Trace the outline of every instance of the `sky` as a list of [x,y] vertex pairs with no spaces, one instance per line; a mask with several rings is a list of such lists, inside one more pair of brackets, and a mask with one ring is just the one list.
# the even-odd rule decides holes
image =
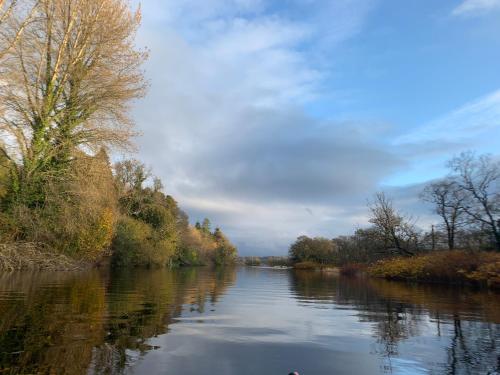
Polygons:
[[284,255],[295,238],[301,235],[332,237],[349,233],[368,224],[367,201],[378,191],[386,191],[398,208],[414,217],[422,228],[438,220],[417,196],[427,182],[446,175],[446,161],[464,150],[500,155],[500,0],[144,0],[141,5],[143,21],[137,37],[137,44],[151,52],[144,69],[151,86],[145,98],[133,104],[133,113],[140,133],[136,157],[152,167],[154,173],[164,181],[166,193],[173,195],[194,222],[209,216],[214,226],[220,226],[244,255]]

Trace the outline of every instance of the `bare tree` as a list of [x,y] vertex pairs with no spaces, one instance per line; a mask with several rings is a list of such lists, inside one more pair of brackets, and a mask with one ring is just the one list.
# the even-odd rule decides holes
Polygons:
[[417,243],[417,237],[415,228],[409,219],[398,213],[394,207],[391,199],[382,192],[375,195],[374,202],[369,205],[372,216],[369,221],[377,228],[383,237],[387,250],[393,250],[402,255],[415,255],[411,249],[413,244]]
[[[22,1],[16,0],[0,0],[0,60],[11,50],[18,40],[27,24],[31,19],[35,6],[39,2],[27,0]],[[15,13],[25,15],[21,17],[14,17]],[[24,6],[21,6],[21,1]]]
[[443,225],[447,235],[448,248],[451,250],[455,248],[455,237],[458,228],[464,224],[463,216],[464,218],[463,202],[465,201],[466,197],[456,182],[450,179],[445,179],[440,181],[429,184],[424,190],[421,195],[421,198],[426,201],[434,204],[435,213],[439,215],[443,221]]
[[132,12],[129,8],[126,0],[39,0],[35,5],[31,21],[24,26],[24,30],[13,47],[2,63],[4,81],[0,89],[0,134],[0,152],[11,161],[13,186],[20,190],[42,173],[51,173],[71,161],[74,150],[95,152],[103,146],[127,147],[132,133],[132,122],[129,116],[129,102],[144,95],[146,85],[140,67],[146,57],[146,52],[137,50],[134,44],[135,33],[140,22],[140,11]]
[[500,162],[493,160],[490,156],[486,155],[477,156],[471,152],[465,152],[454,158],[449,162],[449,166],[456,175],[455,178],[460,189],[466,194],[466,198],[462,203],[462,208],[471,219],[485,226],[493,237],[497,251],[500,251]]
[[18,0],[0,0],[0,60],[12,46],[17,38],[16,36],[12,41],[11,36],[12,34],[15,36],[19,35],[21,31],[16,29],[13,33],[12,32],[8,33],[7,30],[10,29],[6,27],[6,23],[11,20],[14,9],[17,4]]

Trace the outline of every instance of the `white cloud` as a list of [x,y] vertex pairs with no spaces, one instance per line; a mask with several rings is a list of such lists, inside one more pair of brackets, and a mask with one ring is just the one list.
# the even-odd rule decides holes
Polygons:
[[446,163],[453,154],[457,154],[465,150],[477,150],[483,153],[497,154],[500,144],[500,139],[498,135],[500,131],[500,89],[463,105],[396,138],[392,142],[392,146],[400,157],[408,161],[407,170],[391,176],[383,181],[387,184],[394,186],[411,183],[421,183],[431,179],[440,177],[447,173]]
[[500,89],[494,92],[470,102],[455,110],[414,130],[410,133],[396,139],[395,144],[428,144],[436,141],[442,144],[447,143],[456,143],[464,145],[467,147],[473,147],[485,142],[485,134],[495,134],[500,128]]
[[500,0],[464,0],[461,4],[452,11],[452,15],[457,16],[463,16],[474,15],[483,13],[494,10],[500,10]]
[[[372,145],[364,145],[362,140],[354,142],[359,152],[352,160],[356,170],[343,170],[338,166],[352,157],[346,155],[348,139],[338,145],[343,149],[337,152],[332,139],[343,131],[327,129],[322,134],[318,124],[303,113],[302,107],[316,95],[327,72],[310,51],[320,45],[332,53],[336,46],[360,31],[373,0],[312,0],[307,2],[291,0],[286,8],[279,8],[272,1],[256,0],[209,0],[202,2],[191,0],[168,1],[150,0],[143,2],[144,21],[138,40],[151,49],[151,58],[146,69],[151,82],[150,94],[135,110],[138,125],[143,134],[139,140],[140,156],[164,180],[168,193],[174,195],[195,220],[207,216],[220,226],[242,247],[259,251],[284,253],[289,242],[305,230],[310,235],[331,233],[331,225],[346,232],[353,226],[348,214],[340,213],[342,205],[329,204],[323,207],[319,197],[335,195],[335,191],[327,192],[328,187],[345,191],[343,179],[354,176],[360,181],[359,186],[369,186],[375,174],[374,169],[363,169],[362,155],[371,154],[370,160],[383,160],[388,171],[395,167],[389,157]],[[300,176],[296,168],[303,168],[310,181],[305,182],[313,188],[316,202],[304,202]],[[329,169],[324,173],[318,172],[319,167]],[[343,219],[336,223],[334,213]]]
[[[388,145],[388,130],[371,124],[322,123],[307,116],[302,108],[320,93],[338,45],[361,32],[375,0],[288,0],[286,8],[279,8],[270,0],[209,0],[202,2],[191,0],[149,0],[143,4],[144,22],[138,38],[152,50],[147,70],[152,85],[149,95],[136,109],[137,122],[144,135],[139,139],[140,156],[165,182],[167,192],[173,195],[195,220],[208,216],[225,230],[247,254],[285,253],[289,243],[299,234],[331,236],[350,232],[357,224],[366,225],[366,198],[380,187],[381,180],[397,172],[404,177],[397,185],[406,184],[402,166],[421,181],[429,180],[429,163],[421,162],[418,171],[409,167],[416,158],[442,164],[441,157],[448,157],[454,148],[494,142],[500,119],[500,90],[478,99],[426,124]],[[406,206],[421,207],[420,203],[396,198]]]
[[365,207],[355,209],[332,205],[326,207],[322,204],[305,206],[297,202],[271,203],[266,201],[261,203],[221,198],[208,197],[204,199],[186,197],[182,199],[184,208],[195,214],[202,213],[210,213],[215,225],[222,224],[225,231],[231,233],[231,239],[236,242],[247,255],[265,255],[274,254],[285,255],[291,242],[300,235],[332,237],[337,229],[343,233],[350,233],[357,224],[365,224],[367,220]]

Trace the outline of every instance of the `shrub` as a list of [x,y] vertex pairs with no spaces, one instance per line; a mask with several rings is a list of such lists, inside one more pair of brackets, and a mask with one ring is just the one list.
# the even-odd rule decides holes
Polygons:
[[480,259],[481,260],[476,269],[467,273],[467,278],[476,282],[487,285],[487,286],[500,289],[500,254],[496,253],[482,253]]
[[15,241],[15,239],[19,237],[19,229],[16,222],[11,215],[9,215],[3,212],[0,212],[0,243],[9,243]]
[[152,227],[144,222],[128,217],[122,217],[118,222],[115,236],[113,240],[113,264],[117,266],[164,266],[170,264],[175,252],[175,243],[168,240],[157,238]]
[[150,248],[150,238],[152,234],[152,228],[148,225],[140,221],[127,217],[123,217],[119,219],[116,228],[116,232],[114,237],[112,246],[113,250],[113,263],[118,266],[135,265],[139,263],[141,254],[146,254],[151,252]]
[[176,256],[176,260],[178,264],[185,266],[198,266],[206,264],[205,259],[203,259],[199,250],[194,248],[180,247],[177,252]]
[[43,187],[45,199],[43,205],[30,206],[26,204],[12,203],[3,215],[4,219],[0,221],[7,221],[11,228],[15,228],[14,239],[28,242],[41,243],[53,251],[86,261],[95,261],[105,254],[109,248],[113,236],[116,214],[116,197],[111,172],[106,155],[102,153],[95,157],[78,155],[69,168],[58,176],[46,181]]
[[494,287],[498,287],[500,283],[500,254],[496,253],[457,251],[444,251],[408,258],[397,258],[380,261],[369,268],[369,273],[374,276],[388,279],[430,282],[461,283],[463,284],[472,283]]

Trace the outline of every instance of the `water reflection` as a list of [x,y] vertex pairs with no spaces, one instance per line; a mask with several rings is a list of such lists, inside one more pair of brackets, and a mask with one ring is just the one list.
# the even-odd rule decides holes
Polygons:
[[[338,278],[327,273],[297,271],[290,274],[290,282],[296,297],[301,303],[317,304],[322,307],[329,302],[334,308],[353,307],[360,321],[372,323],[372,333],[375,340],[374,351],[385,359],[383,363],[384,371],[392,372],[393,368],[392,363],[402,354],[410,353],[420,346],[430,346],[430,352],[443,349],[444,361],[430,354],[439,363],[427,364],[427,370],[449,374],[487,374],[500,372],[500,296],[496,292],[446,287],[435,285],[417,285],[362,278]],[[429,362],[429,358],[419,358],[419,353],[415,352],[407,358],[419,359],[423,362]],[[414,341],[419,341],[418,347]]]
[[94,373],[119,374],[132,359],[156,348],[146,344],[149,338],[166,333],[174,317],[180,315],[184,304],[197,311],[203,312],[207,303],[214,303],[235,278],[235,270],[212,272],[206,270],[191,269],[174,272],[162,270],[140,270],[105,273],[96,271],[77,274],[56,273],[52,274],[39,273],[30,275],[19,273],[0,276],[0,373],[77,374]]
[[378,280],[341,278],[325,273],[248,268],[217,270],[197,268],[177,271],[157,270],[131,270],[116,272],[95,271],[78,274],[17,273],[0,276],[0,374],[78,374],[165,373],[189,375],[210,372],[220,374],[284,374],[297,369],[303,374],[368,374],[383,373],[406,374],[486,374],[500,371],[500,297],[492,292],[434,286],[415,286]]

